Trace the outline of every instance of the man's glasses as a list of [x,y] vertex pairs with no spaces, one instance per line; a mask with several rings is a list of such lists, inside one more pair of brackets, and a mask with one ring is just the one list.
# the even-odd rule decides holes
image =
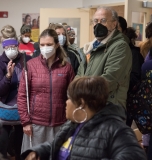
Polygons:
[[93,21],[92,21],[94,25],[98,23],[105,25],[107,22],[112,22],[116,20],[108,20],[104,18],[99,21],[98,19],[93,19]]

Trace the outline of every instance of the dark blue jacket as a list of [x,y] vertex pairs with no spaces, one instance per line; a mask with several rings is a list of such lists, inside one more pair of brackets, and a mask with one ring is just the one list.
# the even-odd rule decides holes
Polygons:
[[[20,80],[21,73],[24,66],[23,59],[23,54],[19,53],[16,59],[13,60],[13,63],[15,63],[15,68],[11,79],[9,79],[6,77],[7,71],[7,64],[8,64],[10,60],[7,57],[4,51],[3,53],[0,57],[0,101],[1,101],[6,104],[11,105],[13,105],[17,103],[17,96],[18,88]],[[29,56],[27,56],[27,60],[31,59],[31,57]]]

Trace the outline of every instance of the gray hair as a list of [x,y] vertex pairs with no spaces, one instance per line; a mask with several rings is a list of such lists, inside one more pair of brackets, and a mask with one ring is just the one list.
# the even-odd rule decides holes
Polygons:
[[119,19],[118,16],[117,12],[113,9],[109,7],[103,6],[102,7],[98,7],[97,10],[99,10],[103,9],[109,12],[111,12],[113,20],[117,21],[117,23]]

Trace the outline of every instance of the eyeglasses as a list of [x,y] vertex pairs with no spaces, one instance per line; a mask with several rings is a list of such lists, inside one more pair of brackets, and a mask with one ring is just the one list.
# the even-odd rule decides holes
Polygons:
[[[116,20],[108,20],[104,18],[102,19],[101,19],[99,23],[104,25],[108,22],[112,22]],[[93,24],[97,24],[99,20],[97,19],[95,19],[91,22],[93,22]]]
[[13,45],[8,45],[10,46],[5,46],[5,49],[15,48],[17,46]]
[[76,38],[76,35],[71,35],[73,34],[69,35],[70,38]]

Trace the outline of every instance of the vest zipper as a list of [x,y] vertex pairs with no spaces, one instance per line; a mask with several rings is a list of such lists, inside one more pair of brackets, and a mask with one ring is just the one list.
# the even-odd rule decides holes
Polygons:
[[34,111],[35,100],[36,98],[36,94],[35,94],[33,99],[32,106],[32,110],[31,115],[33,115]]
[[52,111],[52,74],[53,73],[49,72],[50,76],[50,116],[49,125],[51,125]]

